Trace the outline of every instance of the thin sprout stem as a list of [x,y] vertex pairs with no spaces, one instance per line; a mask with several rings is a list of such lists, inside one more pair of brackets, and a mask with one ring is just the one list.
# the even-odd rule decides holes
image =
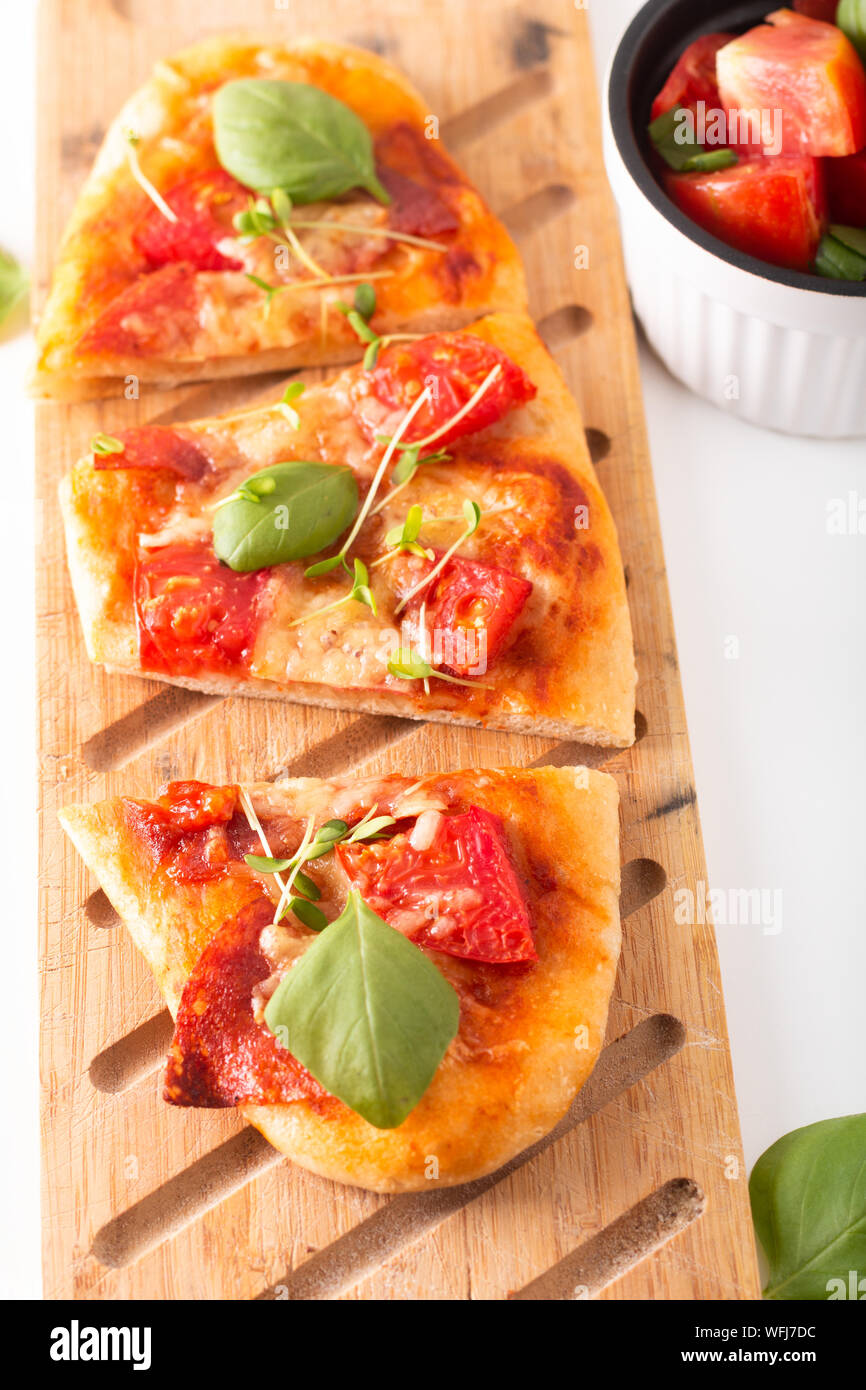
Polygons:
[[300,219],[292,218],[291,226],[302,228],[320,228],[337,233],[344,232],[353,234],[377,236],[444,253],[449,249],[440,243],[424,238],[383,228],[369,228],[356,224],[338,223],[328,220]]

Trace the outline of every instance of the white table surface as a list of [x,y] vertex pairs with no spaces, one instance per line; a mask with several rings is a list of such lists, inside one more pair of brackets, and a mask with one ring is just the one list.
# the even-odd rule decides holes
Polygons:
[[[862,990],[866,976],[866,791],[866,659],[862,596],[866,590],[866,535],[830,536],[825,528],[828,503],[852,493],[866,500],[866,443],[796,440],[745,426],[687,393],[643,345],[640,361],[711,885],[714,889],[780,891],[781,930],[771,934],[758,926],[719,926],[718,933],[746,1156],[750,1165],[766,1146],[792,1127],[865,1108]],[[0,333],[0,417],[6,457],[2,485],[2,580],[10,659],[2,689],[8,793],[2,808],[7,912],[0,990],[0,1036],[6,1121],[0,1153],[0,1298],[40,1295],[36,1027],[35,820],[31,579],[36,534],[32,502],[32,413],[22,389],[33,346],[26,334]],[[5,141],[0,243],[30,264],[33,244],[33,6],[25,1],[3,15],[2,31],[14,56],[0,85],[0,128],[15,134]],[[600,79],[619,31],[638,6],[635,0],[589,0]]]

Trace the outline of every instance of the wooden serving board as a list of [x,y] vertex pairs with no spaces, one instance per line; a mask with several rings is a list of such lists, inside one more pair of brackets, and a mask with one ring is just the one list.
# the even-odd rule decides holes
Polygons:
[[45,1289],[49,1298],[565,1298],[738,1299],[758,1297],[759,1288],[714,936],[710,925],[677,926],[672,891],[705,882],[706,877],[629,309],[614,212],[602,169],[596,92],[586,15],[570,0],[375,0],[80,0],[44,0],[41,13],[38,282],[44,297],[58,240],[102,134],[118,107],[160,56],[218,30],[249,26],[284,37],[310,32],[375,48],[403,68],[427,96],[443,137],[519,242],[530,282],[532,310],[583,408],[591,447],[619,529],[629,582],[639,670],[640,741],[627,753],[587,757],[616,776],[622,795],[624,945],[606,1046],[592,1079],[550,1141],[473,1187],[388,1199],[319,1179],[284,1161],[232,1112],[176,1111],[159,1100],[159,1069],[171,1030],[152,978],[62,832],[55,813],[63,803],[150,792],[168,776],[223,782],[352,769],[376,771],[583,761],[588,750],[545,740],[243,699],[221,700],[105,673],[87,661],[65,567],[56,486],[90,435],[146,421],[190,418],[261,396],[263,381],[145,394],[139,400],[38,408],[38,493],[44,524],[39,550],[40,696],[42,799],[41,914]]

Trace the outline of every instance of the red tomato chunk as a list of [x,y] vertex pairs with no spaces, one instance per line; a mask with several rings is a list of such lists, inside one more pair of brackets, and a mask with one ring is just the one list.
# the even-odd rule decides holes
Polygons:
[[765,22],[718,50],[717,74],[722,104],[731,116],[731,112],[759,111],[768,119],[777,111],[782,112],[782,148],[773,154],[821,156],[851,155],[866,145],[866,73],[855,49],[839,28],[783,9],[770,14]]
[[222,673],[246,669],[252,654],[258,626],[259,599],[268,577],[268,571],[237,573],[222,565],[206,545],[175,544],[143,556],[136,567],[134,591],[141,668],[173,675],[196,676],[203,672]]
[[825,195],[820,162],[813,159],[780,157],[776,159],[757,158],[711,174],[679,174],[667,170],[663,180],[669,196],[688,217],[732,247],[777,266],[804,271],[810,271],[825,224]]
[[481,962],[500,964],[535,961],[537,957],[527,905],[508,852],[503,823],[496,815],[474,806],[464,813],[442,817],[431,843],[425,848],[413,849],[412,833],[395,835],[391,840],[365,845],[338,845],[336,852],[341,865],[365,901],[382,918],[422,947]]

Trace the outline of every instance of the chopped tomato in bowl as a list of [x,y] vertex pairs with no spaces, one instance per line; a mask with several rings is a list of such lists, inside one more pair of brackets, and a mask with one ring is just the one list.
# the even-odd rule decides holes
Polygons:
[[664,183],[670,198],[695,222],[727,244],[768,263],[806,272],[812,268],[826,222],[824,181],[820,161],[809,157],[782,157],[766,159],[756,158],[719,171],[704,174],[665,172]]
[[[866,295],[866,229],[860,180],[866,165],[866,37],[856,30],[857,3],[843,3],[833,24],[827,10],[811,2],[784,11],[763,0],[648,0],[624,33],[611,65],[604,109],[605,163],[619,210],[625,261],[634,307],[648,339],[675,376],[726,412],[778,430],[827,438],[866,434],[866,340],[862,300]],[[733,99],[760,103],[753,111],[736,111]],[[753,56],[762,50],[774,60],[762,66]]]

